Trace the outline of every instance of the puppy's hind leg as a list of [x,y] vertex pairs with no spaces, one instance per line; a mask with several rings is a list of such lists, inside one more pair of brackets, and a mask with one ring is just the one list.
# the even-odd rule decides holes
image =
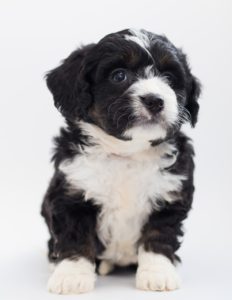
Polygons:
[[111,262],[107,260],[102,260],[100,263],[98,270],[98,273],[103,276],[108,274],[113,271],[114,267],[114,264]]

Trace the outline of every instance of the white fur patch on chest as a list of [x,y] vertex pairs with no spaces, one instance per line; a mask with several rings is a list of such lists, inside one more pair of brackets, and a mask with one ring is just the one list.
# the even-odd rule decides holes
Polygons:
[[162,198],[169,202],[174,201],[170,193],[172,191],[178,191],[181,187],[181,181],[185,179],[184,176],[171,174],[162,169],[174,163],[163,156],[173,150],[173,145],[164,143],[156,148],[151,147],[145,151],[126,157],[121,156],[104,152],[100,147],[96,146],[89,147],[88,151],[78,155],[72,160],[66,160],[60,166],[60,170],[65,174],[68,181],[74,189],[85,191],[85,200],[94,199],[95,203],[101,206],[102,208],[98,218],[97,230],[99,238],[106,248],[101,257],[120,265],[125,265],[136,262],[137,258],[137,254],[136,243],[140,236],[142,228],[153,208],[158,208],[158,200]]

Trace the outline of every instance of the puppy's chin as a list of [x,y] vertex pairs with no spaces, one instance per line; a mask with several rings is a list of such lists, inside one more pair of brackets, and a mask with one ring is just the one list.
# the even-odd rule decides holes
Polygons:
[[146,142],[147,141],[161,140],[166,138],[167,133],[167,129],[165,125],[160,122],[149,120],[140,119],[133,127],[132,127],[124,132],[123,136],[131,140],[138,140]]
[[109,134],[98,126],[87,122],[79,121],[78,126],[81,130],[83,134],[89,137],[90,147],[85,148],[85,152],[92,151],[92,146],[96,147],[100,150],[106,153],[111,154],[115,154],[121,156],[130,156],[140,152],[148,150],[150,148],[154,141],[161,140],[165,139],[166,135],[166,130],[159,124],[152,124],[154,123],[144,125],[134,126],[124,132],[122,137],[120,138]]
[[155,115],[150,114],[144,115],[142,112],[141,114],[136,116],[131,127],[124,131],[123,136],[125,138],[133,140],[148,141],[163,140],[172,132],[174,127],[176,127],[177,122],[174,122],[172,118],[170,121],[164,113],[163,113]]

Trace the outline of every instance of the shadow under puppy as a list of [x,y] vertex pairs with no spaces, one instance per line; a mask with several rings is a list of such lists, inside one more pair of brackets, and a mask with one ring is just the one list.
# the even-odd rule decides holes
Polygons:
[[136,287],[145,290],[173,290],[179,288],[179,280],[174,264],[178,259],[176,252],[180,245],[178,238],[183,235],[182,223],[191,207],[194,189],[193,182],[193,148],[187,136],[180,131],[183,123],[190,122],[193,127],[196,123],[199,106],[197,102],[200,92],[199,81],[192,75],[184,54],[165,37],[143,30],[133,30],[129,29],[108,35],[95,44],[84,46],[75,51],[58,67],[47,74],[47,85],[54,97],[55,105],[65,117],[66,127],[61,129],[60,134],[55,140],[55,150],[53,158],[55,171],[42,205],[42,214],[47,224],[51,237],[48,243],[50,262],[54,263],[55,268],[48,282],[49,291],[62,294],[87,292],[93,289],[96,278],[95,267],[98,260],[98,273],[104,275],[112,271],[115,265],[122,266],[138,263],[136,275]]

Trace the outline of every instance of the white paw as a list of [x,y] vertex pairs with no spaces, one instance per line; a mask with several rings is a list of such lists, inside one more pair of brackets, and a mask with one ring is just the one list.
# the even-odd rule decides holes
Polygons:
[[180,287],[180,280],[175,270],[172,271],[163,269],[157,270],[152,270],[140,269],[140,267],[137,271],[136,278],[136,287],[139,289],[145,290],[160,291],[165,291],[165,290],[169,291],[177,289]]
[[48,290],[53,293],[62,294],[76,294],[88,292],[94,289],[95,282],[96,278],[96,275],[94,271],[94,265],[85,259],[81,258],[76,261],[68,260],[64,260],[56,266],[55,270],[51,276],[48,282]]
[[105,275],[109,274],[114,268],[114,265],[110,262],[106,260],[105,260],[101,261],[101,262],[99,266],[98,271],[99,274],[104,276]]
[[138,256],[138,267],[136,275],[136,288],[144,290],[151,290],[155,291],[174,290],[180,288],[180,280],[175,267],[172,263],[166,256],[152,252],[148,252],[143,249],[144,248],[140,246]]

